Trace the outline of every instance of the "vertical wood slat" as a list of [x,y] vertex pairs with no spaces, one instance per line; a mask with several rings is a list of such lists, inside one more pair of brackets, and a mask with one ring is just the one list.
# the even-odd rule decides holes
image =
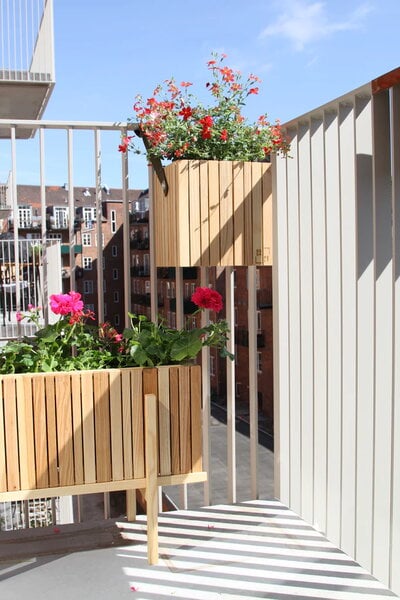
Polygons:
[[[0,466],[1,464],[0,473],[0,491],[3,492],[7,491],[7,484],[6,461],[6,436],[4,427],[0,427]],[[4,408],[3,403],[3,385],[0,380],[0,423],[5,422]]]
[[123,439],[123,453],[124,475],[124,479],[129,479],[133,478],[133,456],[132,443],[133,439],[132,424],[132,405],[130,385],[130,371],[125,369],[121,371],[121,384],[122,406],[122,415],[123,429],[122,433]]
[[200,161],[178,160],[165,168],[169,189],[167,196],[163,194],[161,185],[153,171],[152,181],[156,245],[155,252],[157,266],[235,266],[261,264],[272,264],[272,208],[270,164],[233,161]]
[[273,237],[273,210],[272,187],[272,171],[269,165],[263,162],[261,166],[262,170],[262,247],[262,264],[267,265],[272,265],[273,257],[272,239]]
[[234,259],[233,234],[234,230],[233,225],[233,184],[232,177],[233,171],[232,167],[233,163],[229,161],[221,161],[219,167],[219,188],[218,193],[220,208],[220,228],[219,232],[220,242],[220,265],[227,266],[234,264]]
[[16,381],[17,410],[18,426],[19,460],[20,468],[21,489],[34,489],[37,487],[35,466],[35,448],[33,418],[32,388],[30,379],[22,380],[19,377]]
[[111,480],[111,439],[110,416],[110,406],[108,373],[104,371],[97,371],[93,386],[94,396],[95,430],[96,456],[96,470],[98,482],[105,482]]
[[46,420],[46,404],[44,400],[45,392],[44,377],[39,375],[32,380],[33,390],[33,408],[34,420],[35,442],[35,456],[36,468],[37,484],[39,488],[45,488],[49,486],[48,467],[47,440],[46,429],[47,425]]
[[121,384],[121,379],[119,371],[113,369],[109,374],[110,402],[110,419],[111,441],[111,457],[112,479],[114,481],[119,481],[124,478],[123,449],[123,434],[122,411]]
[[81,373],[71,373],[72,412],[73,434],[74,461],[75,483],[81,485],[84,481],[84,466],[83,443],[82,411]]
[[74,480],[73,442],[72,416],[71,395],[71,380],[69,374],[60,374],[56,379],[57,417],[58,456],[59,474],[60,486],[74,485]]
[[191,471],[191,438],[190,415],[191,408],[190,403],[190,371],[186,368],[179,367],[179,412],[180,442],[180,465],[181,473],[187,473]]
[[208,180],[208,161],[200,161],[200,212],[201,234],[201,264],[208,267],[210,264],[210,223],[209,206],[210,202]]
[[140,478],[145,476],[144,452],[144,425],[143,380],[142,369],[133,369],[131,372],[131,393],[132,411],[133,459],[133,473],[135,478]]
[[209,257],[210,261],[209,265],[215,265],[220,263],[220,246],[219,242],[220,222],[219,192],[219,163],[216,161],[208,161],[208,175],[209,197],[209,228],[210,250]]
[[172,473],[180,473],[180,438],[179,415],[179,382],[178,367],[174,367],[169,370],[170,399],[171,421],[171,463]]
[[188,174],[189,178],[188,185],[189,215],[191,230],[189,238],[190,260],[192,265],[199,265],[202,263],[201,246],[201,211],[200,204],[201,200],[200,195],[200,163],[197,161],[193,161],[190,165]]
[[190,421],[191,427],[191,472],[201,472],[203,468],[202,463],[202,432],[201,419],[196,419],[195,416],[200,416],[201,414],[202,383],[201,378],[201,367],[197,365],[190,368],[190,390],[191,404],[190,402],[191,417]]
[[[57,416],[55,390],[55,384],[54,377],[48,375],[45,379],[45,387],[47,422],[47,437],[48,457],[49,479],[49,485],[55,487],[59,484],[58,463],[57,434]],[[76,451],[74,447],[74,455],[76,455]]]
[[16,383],[15,378],[11,377],[4,380],[3,384],[4,422],[7,425],[5,434],[6,450],[7,491],[20,490],[19,463],[18,442],[17,419],[17,414],[15,390]]
[[171,473],[171,438],[170,415],[170,401],[169,378],[169,367],[158,367],[158,406],[159,434],[159,453],[160,475],[166,475]]
[[94,411],[93,378],[93,374],[90,371],[81,373],[82,413],[83,445],[84,469],[84,483],[94,483],[96,480],[96,463],[95,440]]
[[245,264],[244,251],[244,229],[245,225],[244,214],[244,190],[243,167],[243,162],[232,162],[233,186],[233,242],[234,264]]

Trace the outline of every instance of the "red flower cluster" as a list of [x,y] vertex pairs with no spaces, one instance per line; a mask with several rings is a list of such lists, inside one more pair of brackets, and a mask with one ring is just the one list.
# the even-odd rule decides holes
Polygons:
[[212,310],[215,312],[220,312],[223,308],[223,302],[222,297],[218,292],[207,287],[198,287],[194,292],[191,297],[191,301],[199,307],[199,308]]
[[130,141],[132,138],[132,136],[125,136],[121,138],[121,143],[118,147],[118,150],[121,152],[126,153],[129,148]]

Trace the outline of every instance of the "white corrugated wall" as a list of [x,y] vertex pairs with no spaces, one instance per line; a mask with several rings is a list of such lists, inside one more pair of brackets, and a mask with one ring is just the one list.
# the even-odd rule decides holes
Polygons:
[[277,494],[279,498],[396,592],[400,593],[400,400],[400,86],[389,87],[374,94],[370,84],[288,124],[287,130],[292,142],[291,158],[276,160],[274,199],[274,312]]

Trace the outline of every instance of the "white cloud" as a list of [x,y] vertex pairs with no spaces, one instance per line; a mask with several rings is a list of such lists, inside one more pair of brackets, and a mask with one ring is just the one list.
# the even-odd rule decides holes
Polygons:
[[303,50],[306,45],[313,43],[330,36],[336,32],[354,30],[360,28],[363,24],[365,18],[373,9],[372,5],[368,3],[361,4],[355,10],[339,21],[332,21],[329,16],[326,3],[318,1],[314,2],[307,0],[285,0],[279,4],[283,9],[276,21],[268,26],[261,32],[260,37],[263,38],[275,36],[282,36],[287,38],[293,43],[296,50],[299,51]]

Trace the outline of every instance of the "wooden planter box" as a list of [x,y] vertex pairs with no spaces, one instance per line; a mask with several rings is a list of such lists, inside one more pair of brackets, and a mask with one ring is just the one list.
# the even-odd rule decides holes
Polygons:
[[201,366],[181,366],[175,367],[116,369],[63,373],[7,375],[0,376],[0,501],[17,500],[60,495],[146,488],[149,530],[153,537],[149,558],[156,563],[157,509],[157,486],[206,480],[206,473],[202,472],[201,405]]
[[270,164],[248,162],[180,160],[166,166],[165,171],[169,189],[166,197],[154,170],[152,178],[155,249],[156,266],[243,266],[272,264],[272,185]]

